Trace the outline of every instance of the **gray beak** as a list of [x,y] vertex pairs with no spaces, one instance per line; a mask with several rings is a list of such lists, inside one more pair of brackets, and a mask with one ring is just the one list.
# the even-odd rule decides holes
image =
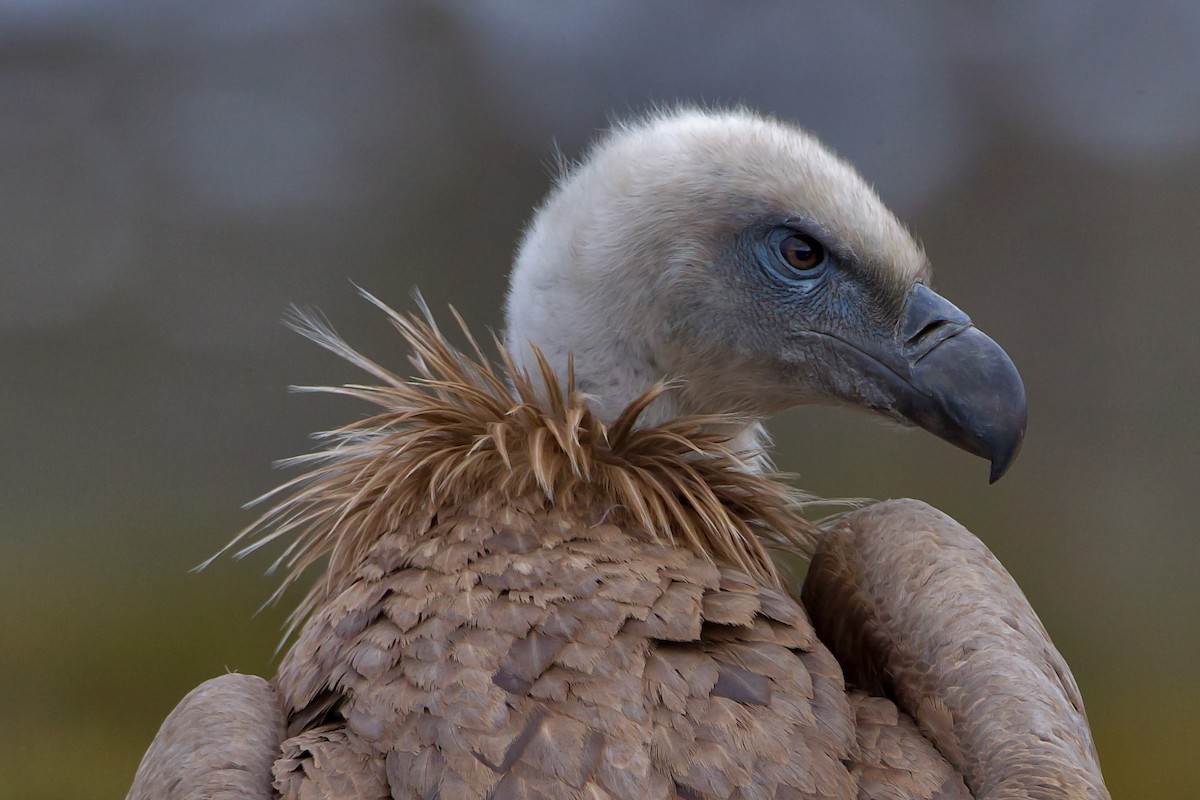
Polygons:
[[990,483],[1003,476],[1018,454],[1025,432],[1027,413],[1024,385],[1011,359],[993,340],[976,328],[962,311],[923,284],[916,284],[909,293],[896,338],[886,342],[845,342],[858,351],[859,380],[865,382],[846,399],[863,404],[901,422],[916,425],[972,453],[988,459],[991,464]]

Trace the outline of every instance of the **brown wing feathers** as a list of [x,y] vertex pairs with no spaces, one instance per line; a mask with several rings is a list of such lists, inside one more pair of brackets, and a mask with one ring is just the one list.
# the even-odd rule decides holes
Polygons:
[[267,800],[275,796],[272,787],[272,769],[284,736],[285,715],[280,700],[268,682],[256,676],[228,674],[207,681],[190,692],[167,717],[139,766],[127,800]]
[[849,680],[871,692],[888,695],[915,718],[922,731],[961,773],[979,798],[1108,798],[1080,696],[1067,666],[1015,582],[982,543],[952,519],[925,504],[907,499],[879,504],[848,516],[823,541],[812,561],[802,597],[822,637],[837,656]]

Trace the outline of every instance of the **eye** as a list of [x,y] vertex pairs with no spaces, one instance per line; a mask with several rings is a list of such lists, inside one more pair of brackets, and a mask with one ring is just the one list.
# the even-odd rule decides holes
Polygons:
[[783,259],[790,267],[798,272],[807,273],[818,269],[825,263],[826,255],[824,247],[816,240],[809,236],[801,234],[794,234],[786,237],[779,242],[778,249]]

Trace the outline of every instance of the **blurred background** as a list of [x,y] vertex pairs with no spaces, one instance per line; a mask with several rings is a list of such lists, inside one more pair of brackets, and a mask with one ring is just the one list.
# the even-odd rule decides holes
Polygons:
[[379,314],[355,297],[352,280],[403,310],[418,286],[436,310],[453,302],[476,327],[498,326],[507,268],[523,222],[548,188],[554,146],[572,157],[611,119],[669,102],[742,103],[803,123],[857,165],[928,246],[941,289],[1005,346],[1025,375],[1032,414],[1023,456],[1003,482],[988,488],[986,464],[924,434],[900,432],[848,412],[804,409],[775,421],[778,460],[804,487],[827,496],[920,497],[953,514],[986,541],[1022,585],[1079,679],[1113,796],[1195,797],[1193,756],[1200,750],[1200,538],[1197,533],[1200,197],[1200,3],[1103,0],[894,6],[876,3],[417,2],[4,0],[0,6],[0,700],[5,727],[0,797],[122,797],[162,717],[196,683],[229,669],[270,674],[288,600],[254,615],[273,587],[265,554],[188,573],[253,517],[239,506],[284,479],[270,461],[309,450],[308,432],[333,427],[366,411],[341,399],[288,396],[286,385],[354,380],[352,371],[279,324],[289,302],[319,306],[364,351],[401,368],[404,351]]

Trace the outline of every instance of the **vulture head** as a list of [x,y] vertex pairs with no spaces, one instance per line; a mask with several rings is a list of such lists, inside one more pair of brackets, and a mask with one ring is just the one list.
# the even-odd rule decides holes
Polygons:
[[1008,355],[958,308],[932,290],[926,253],[853,168],[801,129],[747,112],[687,110],[656,115],[617,129],[563,176],[534,217],[518,252],[507,302],[507,345],[522,366],[532,367],[536,347],[561,377],[572,359],[576,383],[602,418],[611,419],[658,380],[675,382],[645,419],[651,423],[679,414],[730,415],[742,420],[734,438],[750,450],[757,446],[758,421],[785,408],[807,403],[840,403],[867,409],[902,424],[919,426],[991,462],[992,482],[1004,474],[1020,449],[1026,421],[1024,385]]

